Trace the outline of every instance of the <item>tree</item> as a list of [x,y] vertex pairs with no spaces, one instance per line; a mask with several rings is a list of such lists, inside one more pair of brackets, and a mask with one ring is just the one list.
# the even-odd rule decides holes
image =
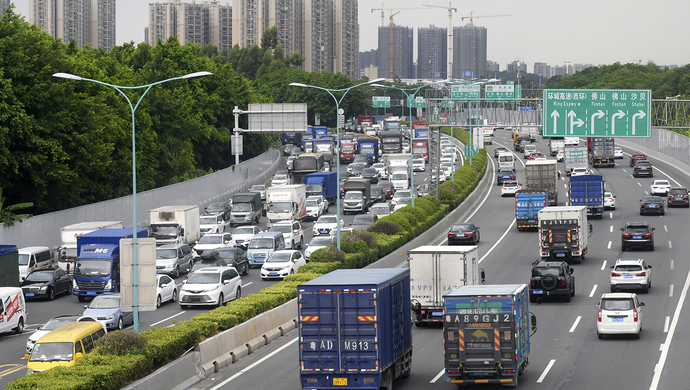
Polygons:
[[16,214],[13,212],[20,210],[28,208],[33,207],[33,202],[28,202],[11,205],[4,207],[6,199],[3,195],[3,188],[0,187],[0,223],[7,227],[13,226],[15,222],[21,223],[24,219],[29,218],[33,215],[29,214]]
[[278,43],[278,35],[277,26],[273,26],[271,27],[267,27],[264,31],[261,40],[261,49],[265,50],[269,49],[272,51],[277,47]]

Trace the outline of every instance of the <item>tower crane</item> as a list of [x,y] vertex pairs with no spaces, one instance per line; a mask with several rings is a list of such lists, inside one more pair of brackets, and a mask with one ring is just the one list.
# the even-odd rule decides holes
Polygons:
[[478,18],[497,17],[502,17],[513,16],[512,14],[508,14],[490,15],[483,15],[473,16],[473,11],[471,11],[470,16],[465,16],[461,17],[461,21],[465,20],[466,19],[470,19],[470,23],[473,24],[473,18]]
[[448,7],[443,6],[435,5],[422,4],[423,6],[435,8],[440,8],[447,9],[449,17],[448,34],[448,61],[447,78],[452,79],[453,52],[453,36],[452,15],[453,11],[457,12],[457,8],[453,8],[450,2]]
[[384,11],[390,11],[389,24],[390,39],[389,42],[390,52],[389,63],[390,67],[389,71],[389,75],[392,79],[393,73],[393,33],[394,21],[393,17],[401,12],[400,10],[407,10],[424,9],[428,8],[410,7],[412,8],[396,7],[384,8],[386,4],[382,4],[382,8],[377,8],[371,9],[372,13],[375,11],[381,11],[381,26],[384,26]]

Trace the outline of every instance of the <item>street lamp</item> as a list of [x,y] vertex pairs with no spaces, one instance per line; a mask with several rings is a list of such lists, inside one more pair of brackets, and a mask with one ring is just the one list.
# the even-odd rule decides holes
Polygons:
[[[188,74],[184,76],[172,78],[145,85],[133,87],[118,86],[96,80],[90,79],[67,73],[57,73],[53,74],[54,77],[80,81],[87,81],[114,88],[126,99],[131,109],[132,123],[132,157],[133,189],[133,200],[132,204],[133,210],[133,261],[132,265],[133,269],[133,296],[134,332],[138,332],[138,319],[139,315],[138,304],[138,284],[137,229],[136,182],[135,116],[135,112],[143,98],[152,87],[169,81],[199,77],[212,75],[212,73],[206,71],[202,71]],[[129,98],[122,90],[142,89],[147,88],[134,106]]]
[[[340,196],[340,166],[339,149],[340,143],[338,114],[340,104],[346,95],[350,90],[363,85],[371,84],[385,80],[385,78],[378,78],[373,80],[355,85],[351,87],[342,89],[330,89],[322,87],[300,83],[290,83],[289,85],[291,86],[307,88],[314,88],[328,92],[335,101],[336,109],[336,147],[335,152],[337,168],[336,170],[337,174],[338,191],[337,200],[337,247],[340,251],[341,241],[340,233],[341,229],[340,222],[341,217]],[[343,92],[342,96],[338,100],[332,92]]]

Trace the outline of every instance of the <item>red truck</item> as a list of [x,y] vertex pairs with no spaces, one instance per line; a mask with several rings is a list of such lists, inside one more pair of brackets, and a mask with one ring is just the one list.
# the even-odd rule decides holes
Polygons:
[[341,142],[340,149],[340,154],[339,158],[341,163],[348,163],[353,161],[355,156],[357,152],[357,142]]

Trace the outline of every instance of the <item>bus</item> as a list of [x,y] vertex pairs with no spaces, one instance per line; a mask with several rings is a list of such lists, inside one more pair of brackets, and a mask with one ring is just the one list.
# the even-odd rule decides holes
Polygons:
[[383,146],[383,153],[402,153],[402,135],[399,130],[389,130],[381,132],[381,138]]
[[310,173],[321,172],[324,168],[324,157],[322,153],[318,152],[314,153],[305,153],[298,156],[293,162],[293,167],[292,171],[294,184],[304,184],[304,176]]

